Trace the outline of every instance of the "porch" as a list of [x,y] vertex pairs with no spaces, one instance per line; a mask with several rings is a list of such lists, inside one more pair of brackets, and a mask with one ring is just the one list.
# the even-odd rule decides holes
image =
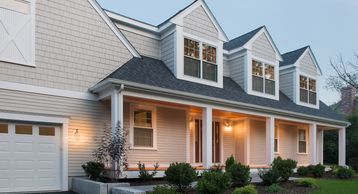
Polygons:
[[146,164],[147,169],[151,170],[155,162],[161,166],[158,170],[163,171],[173,162],[186,162],[200,170],[207,169],[216,164],[225,164],[226,159],[232,155],[240,162],[249,166],[254,169],[268,167],[275,157],[290,158],[297,161],[299,166],[312,164],[323,163],[323,134],[325,130],[339,130],[339,165],[345,165],[345,127],[338,126],[280,115],[273,115],[222,106],[214,106],[190,101],[144,94],[115,89],[108,93],[103,99],[111,103],[112,126],[119,122],[124,124],[124,128],[128,131],[128,135],[130,146],[128,157],[129,171],[138,171],[137,165],[139,161]]

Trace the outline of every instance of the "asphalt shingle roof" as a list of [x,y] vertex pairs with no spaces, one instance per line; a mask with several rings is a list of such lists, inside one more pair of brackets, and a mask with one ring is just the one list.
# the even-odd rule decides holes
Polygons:
[[224,77],[223,84],[223,88],[219,88],[183,80],[177,79],[174,75],[162,61],[152,58],[145,57],[141,58],[133,58],[121,67],[107,77],[108,78],[113,78],[162,88],[191,93],[211,97],[255,105],[295,112],[303,114],[316,116],[338,120],[343,121],[343,117],[332,110],[324,103],[320,101],[320,109],[315,109],[297,105],[284,94],[280,91],[279,101],[256,96],[247,94],[235,81],[228,77]]
[[309,46],[307,46],[290,52],[288,52],[284,54],[282,54],[283,61],[281,62],[280,63],[280,67],[293,64],[298,60],[301,55],[302,57],[302,55]]
[[240,36],[231,40],[228,42],[224,43],[224,49],[227,50],[232,50],[232,49],[240,47],[244,45],[263,28],[266,26],[262,26],[258,28]]

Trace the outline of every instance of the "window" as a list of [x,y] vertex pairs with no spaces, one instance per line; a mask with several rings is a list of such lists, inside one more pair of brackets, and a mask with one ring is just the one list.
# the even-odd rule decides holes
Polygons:
[[53,127],[39,127],[39,135],[42,136],[55,136],[55,128]]
[[307,149],[306,151],[307,147],[307,139],[306,135],[307,137],[306,130],[304,129],[299,129],[298,132],[298,152],[301,153],[306,153]]
[[278,130],[279,130],[277,126],[275,126],[274,137],[274,152],[277,153],[278,153],[278,137],[279,139],[278,134]]
[[309,78],[305,76],[300,75],[300,101],[302,102],[311,104],[316,105],[317,101],[316,86],[316,80],[314,79]]
[[133,143],[134,147],[154,148],[154,136],[153,115],[153,111],[151,110],[145,109],[135,108],[133,112]]
[[268,94],[273,95],[275,95],[275,68],[273,65],[265,64],[261,62],[254,60],[252,62],[252,90],[259,92]]
[[211,46],[207,44],[185,38],[184,41],[184,74],[190,76],[204,79],[217,82],[217,75],[216,52],[216,48]]
[[0,124],[0,133],[8,133],[8,125],[6,124]]
[[32,135],[32,126],[30,125],[16,125],[15,129],[15,133],[17,134],[28,135]]

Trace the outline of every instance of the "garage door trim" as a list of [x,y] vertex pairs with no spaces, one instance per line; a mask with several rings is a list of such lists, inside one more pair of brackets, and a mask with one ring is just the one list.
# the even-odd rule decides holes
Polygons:
[[60,153],[61,151],[61,185],[62,191],[68,191],[68,132],[69,118],[65,117],[49,116],[38,115],[32,114],[26,114],[14,113],[0,112],[0,119],[4,120],[32,122],[44,123],[59,124],[62,126],[61,131],[61,139],[60,143],[61,147]]

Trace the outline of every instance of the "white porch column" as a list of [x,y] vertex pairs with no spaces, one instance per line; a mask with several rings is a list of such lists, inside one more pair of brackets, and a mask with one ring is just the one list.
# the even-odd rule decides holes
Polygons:
[[346,165],[346,130],[345,128],[341,128],[340,130],[339,128],[339,146],[338,144],[339,150],[338,149],[339,158],[339,165],[344,166]]
[[274,158],[274,138],[275,122],[275,118],[273,117],[267,117],[266,120],[266,163],[269,165],[273,162]]
[[317,155],[318,159],[317,157],[317,162],[323,164],[323,153],[324,147],[323,149],[324,139],[324,130],[322,129],[317,131]]
[[204,168],[210,168],[212,164],[212,107],[205,107],[204,109],[203,107],[202,120],[202,128],[203,150],[203,164]]
[[111,120],[112,130],[113,132],[118,123],[120,123],[120,124],[123,129],[123,94],[118,89],[114,89],[111,95]]
[[317,163],[317,127],[316,123],[313,123],[309,125],[309,142],[310,140],[309,147],[309,151],[311,158],[311,164],[316,165]]

